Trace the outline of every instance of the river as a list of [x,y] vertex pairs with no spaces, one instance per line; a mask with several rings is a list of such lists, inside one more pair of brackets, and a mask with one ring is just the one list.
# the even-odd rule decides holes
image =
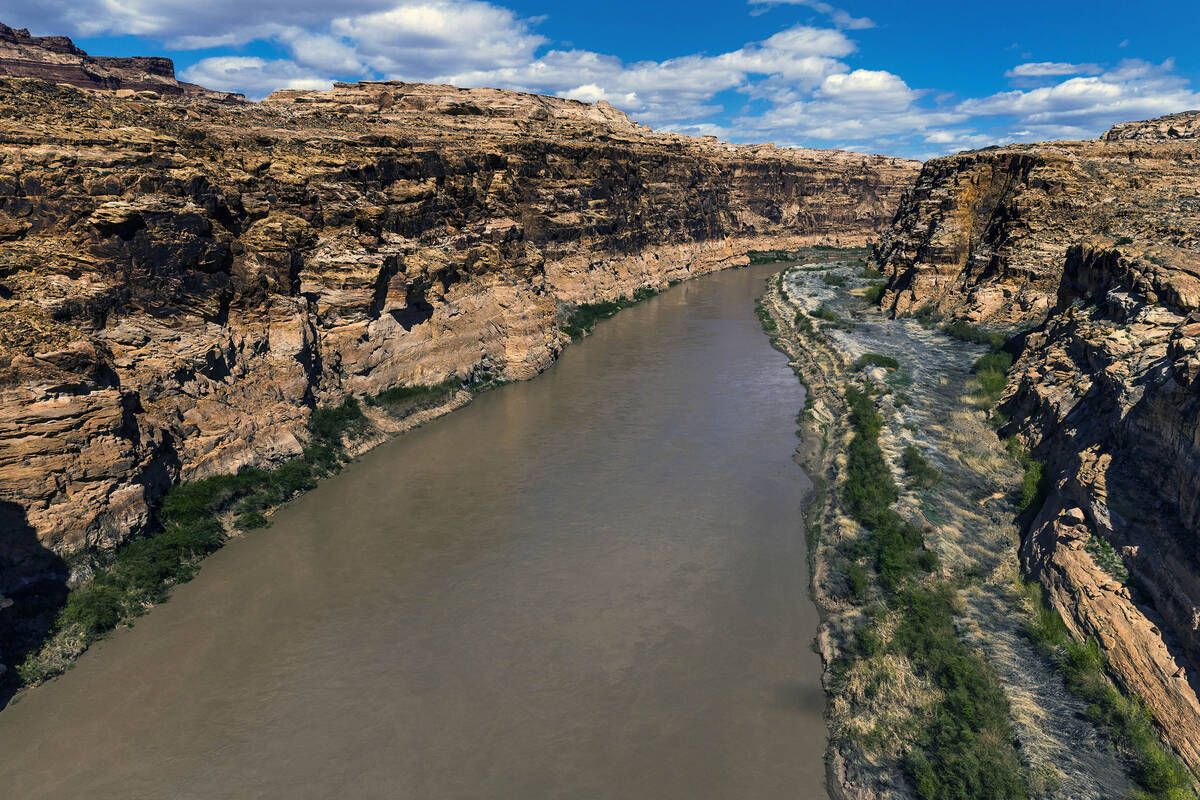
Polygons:
[[810,598],[800,508],[807,480],[792,458],[803,388],[761,331],[752,306],[774,266],[727,271],[685,283],[603,322],[541,377],[482,395],[469,406],[377,448],[275,514],[273,527],[238,538],[206,561],[196,580],[176,588],[169,602],[90,649],[71,672],[27,693],[0,714],[0,787],[5,798],[429,798],[667,798],[764,800],[824,797],[824,721],[819,659],[810,649],[818,618]]

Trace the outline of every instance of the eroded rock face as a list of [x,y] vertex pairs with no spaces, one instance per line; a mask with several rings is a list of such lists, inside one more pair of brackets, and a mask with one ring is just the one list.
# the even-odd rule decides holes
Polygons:
[[878,259],[891,280],[882,303],[899,314],[925,308],[967,319],[1004,325],[1042,319],[1053,306],[1069,246],[1115,247],[1169,264],[1183,263],[1196,255],[1200,234],[1200,111],[1152,121],[1119,125],[1098,141],[1019,145],[968,152],[927,162],[912,191],[905,196],[893,227],[879,240]]
[[[1002,433],[1019,435],[1046,464],[1051,488],[1023,543],[1023,558],[1074,631],[1097,638],[1122,682],[1148,704],[1172,745],[1194,766],[1200,764],[1200,714],[1195,670],[1200,654],[1200,315],[1200,111],[1114,127],[1101,141],[1018,146],[954,156],[928,163],[880,246],[880,257],[892,278],[883,302],[900,314],[927,306],[952,316],[1004,326],[1040,323],[1024,340],[999,408],[1012,421]],[[1102,561],[1091,541],[1109,544],[1132,579]]]
[[886,227],[918,163],[842,152],[749,147],[654,133],[609,107],[510,92],[385,83],[340,85],[328,93],[280,92],[263,104],[221,104],[198,98],[118,97],[31,80],[0,79],[0,490],[0,496],[42,544],[60,554],[110,547],[147,525],[155,499],[173,482],[282,460],[300,451],[312,407],[401,385],[487,375],[528,379],[550,364],[568,340],[558,329],[565,305],[619,297],[744,261],[746,250],[865,242]]
[[77,47],[69,38],[60,36],[34,37],[25,29],[16,29],[0,24],[0,76],[32,78],[89,89],[120,92],[124,94],[151,93],[159,95],[202,97],[221,102],[244,102],[245,98],[240,94],[212,91],[196,85],[177,81],[172,59],[161,57],[94,57]]

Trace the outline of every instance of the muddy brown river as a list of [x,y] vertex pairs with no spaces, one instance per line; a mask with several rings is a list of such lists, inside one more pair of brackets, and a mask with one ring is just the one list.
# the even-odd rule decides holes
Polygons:
[[800,505],[807,480],[791,459],[803,389],[761,331],[752,306],[773,266],[725,272],[684,284],[602,323],[542,377],[483,395],[468,407],[380,447],[276,514],[274,526],[230,542],[163,606],[93,647],[71,672],[25,695],[0,714],[0,795],[6,798],[270,798],[759,799],[823,797],[824,730],[818,657],[809,649],[818,619],[809,599]]

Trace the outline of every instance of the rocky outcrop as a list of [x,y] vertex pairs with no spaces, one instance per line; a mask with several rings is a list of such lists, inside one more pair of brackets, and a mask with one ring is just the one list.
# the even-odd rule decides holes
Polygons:
[[1200,149],[1200,111],[1151,121],[1117,126],[1101,140],[1012,146],[967,152],[928,162],[902,203],[893,227],[879,241],[878,260],[890,277],[883,305],[900,314],[924,308],[971,320],[1006,325],[1042,319],[1053,306],[1069,246],[1112,247],[1174,264],[1187,259],[1200,243]]
[[[393,83],[339,84],[329,93],[279,92],[262,104],[221,104],[186,96],[118,97],[32,80],[0,80],[0,486],[0,499],[39,545],[61,556],[109,548],[148,525],[156,498],[173,482],[280,461],[300,451],[312,408],[392,387],[491,376],[522,380],[547,367],[569,340],[559,329],[565,309],[576,303],[611,299],[745,261],[747,250],[866,242],[886,227],[918,163],[850,153],[743,146],[651,132],[610,107],[511,92]],[[32,577],[14,568],[0,595]]]
[[1200,708],[1196,670],[1200,663],[1200,432],[1200,168],[1200,111],[1114,127],[1101,141],[1026,145],[962,154],[928,163],[879,247],[879,258],[891,278],[882,302],[899,314],[926,308],[960,318],[1005,326],[1038,324],[1023,340],[999,409],[1010,421],[1002,433],[1018,435],[1046,464],[1048,499],[1035,513],[1022,545],[1023,560],[1076,633],[1097,638],[1119,680],[1148,705],[1170,742],[1195,767],[1200,764]]
[[196,85],[177,81],[172,59],[161,57],[91,57],[65,36],[34,37],[25,29],[16,29],[0,24],[0,76],[38,79],[88,89],[132,94],[149,93],[165,96],[184,96],[208,99],[221,102],[244,102],[245,98],[239,94],[212,91]]

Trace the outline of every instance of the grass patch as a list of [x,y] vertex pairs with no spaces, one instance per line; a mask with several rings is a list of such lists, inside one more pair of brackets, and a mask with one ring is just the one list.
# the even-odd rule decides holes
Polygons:
[[867,287],[863,295],[866,302],[871,305],[878,305],[886,289],[886,283],[880,282]]
[[874,282],[879,281],[885,278],[885,274],[883,272],[868,266],[860,272],[860,277]]
[[849,562],[843,570],[851,599],[862,604],[873,597],[872,583],[879,583],[888,615],[900,621],[890,641],[861,629],[847,650],[847,659],[869,659],[889,650],[906,656],[916,671],[939,689],[939,700],[927,717],[911,720],[917,739],[904,755],[902,766],[921,800],[956,800],[963,797],[1002,800],[1027,797],[1026,777],[1015,749],[1007,699],[991,667],[959,639],[955,626],[955,591],[946,581],[921,581],[919,576],[936,568],[936,555],[925,549],[923,531],[903,520],[891,506],[899,495],[877,441],[884,423],[870,396],[852,386],[845,391],[854,434],[848,449],[842,500],[848,513],[867,530],[867,536],[845,548]]
[[1197,800],[1190,774],[1182,762],[1162,744],[1153,726],[1153,715],[1138,699],[1123,696],[1107,677],[1107,661],[1095,640],[1075,641],[1057,612],[1047,604],[1040,585],[1031,582],[1025,586],[1034,613],[1026,626],[1026,632],[1040,650],[1055,661],[1063,674],[1068,691],[1088,703],[1086,714],[1104,730],[1133,768],[1132,773],[1141,790],[1135,796],[1141,800]]
[[940,477],[940,473],[924,455],[914,445],[907,445],[902,452],[902,463],[910,484],[914,489],[927,489],[936,484]]
[[761,323],[763,329],[768,335],[775,336],[778,332],[778,325],[768,309],[764,306],[761,298],[756,302],[755,313]]
[[[91,579],[72,589],[49,634],[47,650],[55,637],[66,637],[85,645],[121,624],[127,624],[167,597],[172,586],[190,580],[198,569],[201,558],[222,547],[228,536],[220,518],[228,513],[236,515],[234,524],[241,529],[264,527],[269,522],[261,512],[315,486],[318,479],[339,469],[346,459],[342,438],[363,432],[368,423],[357,401],[350,397],[339,406],[315,409],[308,425],[313,440],[303,453],[272,470],[247,467],[234,474],[220,475],[176,485],[161,499],[155,518],[157,530],[149,535],[126,541],[110,553],[102,555]],[[59,657],[33,653],[16,670],[25,683],[37,683],[63,671],[66,665]]]
[[747,253],[751,265],[776,263],[791,260],[792,257],[789,251],[783,250],[757,251],[752,250]]
[[941,331],[952,338],[977,344],[987,345],[994,351],[998,350],[1003,347],[1008,337],[1004,332],[991,331],[983,327],[962,321],[955,321],[941,327]]
[[985,355],[976,360],[972,368],[980,387],[980,396],[988,406],[995,405],[1007,383],[1007,374],[1013,363],[1013,359],[1010,353],[1002,351],[996,351]]
[[436,404],[443,401],[462,386],[462,381],[456,378],[451,378],[438,384],[424,385],[395,386],[368,398],[367,403],[372,406],[385,408],[394,412],[428,404],[432,401]]
[[823,304],[822,304],[813,312],[812,316],[820,320],[832,322],[840,322],[841,318],[837,313]]
[[840,274],[826,271],[822,275],[822,282],[827,285],[843,288],[846,286],[847,282],[846,277]]
[[857,372],[869,366],[877,366],[882,367],[888,370],[895,370],[899,368],[899,364],[897,360],[889,356],[876,353],[865,353],[857,358],[850,367],[853,372]]
[[581,338],[592,330],[598,322],[611,317],[626,308],[659,294],[654,288],[644,287],[635,291],[632,295],[615,300],[596,303],[583,303],[569,309],[565,320],[560,329],[573,339]]
[[811,320],[801,309],[796,308],[793,321],[793,327],[799,332],[806,335],[812,335],[815,330]]
[[1023,510],[1034,508],[1043,502],[1048,491],[1048,479],[1046,475],[1044,462],[1033,458],[1029,452],[1014,435],[1005,441],[1006,451],[1020,463],[1024,470],[1018,503],[1019,507]]

